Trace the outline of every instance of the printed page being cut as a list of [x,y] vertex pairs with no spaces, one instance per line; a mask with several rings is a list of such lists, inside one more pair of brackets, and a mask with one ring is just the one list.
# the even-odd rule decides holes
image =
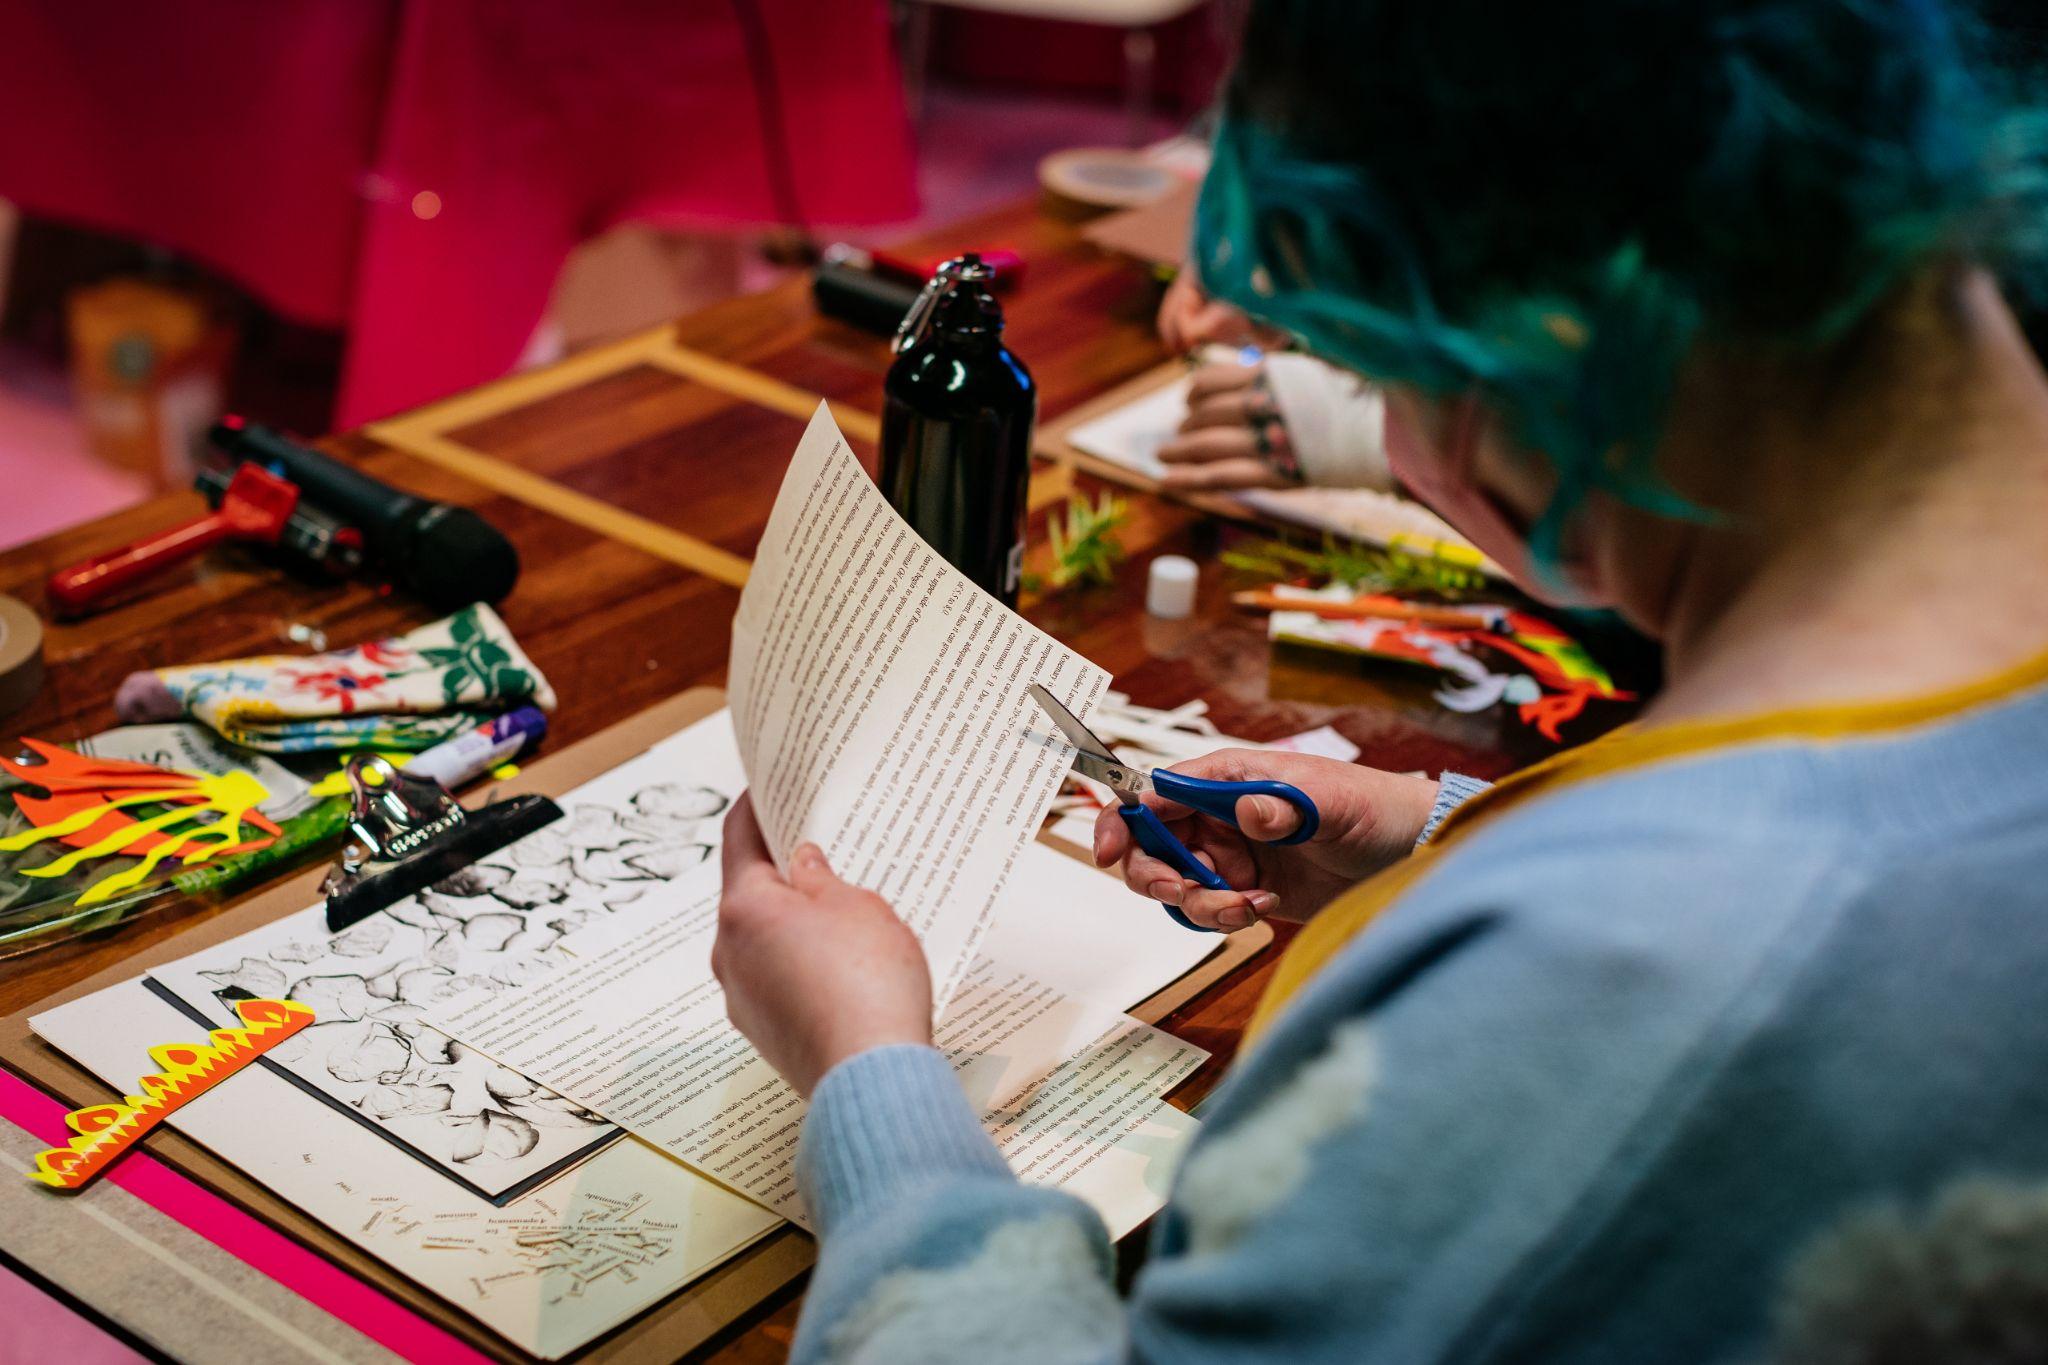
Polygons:
[[937,1010],[942,1010],[972,960],[1018,854],[1034,834],[1071,761],[1073,748],[1046,723],[1025,688],[1040,682],[1083,717],[1107,687],[1108,675],[981,591],[926,544],[887,503],[821,403],[789,467],[734,620],[729,698],[739,747],[766,841],[780,864],[803,841],[817,842],[841,877],[883,895],[918,935],[931,965]]

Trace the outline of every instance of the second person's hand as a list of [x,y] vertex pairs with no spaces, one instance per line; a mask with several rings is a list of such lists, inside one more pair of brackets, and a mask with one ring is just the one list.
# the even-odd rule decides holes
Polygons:
[[1161,481],[1166,488],[1182,491],[1228,491],[1247,488],[1284,488],[1298,484],[1292,436],[1262,378],[1262,365],[1225,362],[1203,365],[1190,376],[1188,412],[1175,435],[1160,447],[1157,458],[1167,467]]
[[1098,816],[1093,854],[1099,867],[1121,862],[1125,882],[1137,893],[1179,907],[1189,920],[1205,928],[1233,930],[1268,916],[1304,921],[1351,886],[1407,855],[1419,838],[1435,802],[1439,783],[1315,756],[1272,751],[1229,749],[1170,766],[1177,773],[1225,781],[1271,779],[1295,785],[1315,803],[1322,817],[1316,836],[1296,846],[1274,845],[1300,827],[1300,817],[1288,803],[1266,795],[1240,798],[1235,827],[1154,795],[1145,800],[1188,849],[1220,875],[1232,890],[1208,891],[1137,847],[1114,806]]

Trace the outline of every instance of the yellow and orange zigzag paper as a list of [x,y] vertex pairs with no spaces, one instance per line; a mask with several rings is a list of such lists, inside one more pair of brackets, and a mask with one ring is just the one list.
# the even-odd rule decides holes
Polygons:
[[77,1190],[107,1167],[118,1155],[175,1110],[315,1021],[312,1009],[292,1000],[256,999],[235,1002],[244,1027],[212,1030],[206,1044],[170,1043],[150,1048],[149,1057],[162,1071],[140,1078],[140,1095],[129,1094],[122,1102],[88,1106],[68,1113],[66,1122],[78,1134],[66,1146],[41,1152],[27,1178],[64,1190]]

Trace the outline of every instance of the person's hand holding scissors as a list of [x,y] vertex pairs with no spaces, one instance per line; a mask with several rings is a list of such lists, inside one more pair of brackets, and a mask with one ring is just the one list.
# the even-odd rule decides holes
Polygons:
[[1123,878],[1134,892],[1176,907],[1197,926],[1229,931],[1269,916],[1304,921],[1350,887],[1410,853],[1435,803],[1438,783],[1320,757],[1279,751],[1227,749],[1171,766],[1168,772],[1219,782],[1273,781],[1287,784],[1309,797],[1320,815],[1319,826],[1306,842],[1284,844],[1302,826],[1301,812],[1287,801],[1264,794],[1238,798],[1234,825],[1149,792],[1142,799],[1186,849],[1228,883],[1229,890],[1207,889],[1136,845],[1127,821],[1111,806],[1099,814],[1094,835],[1094,858],[1104,868],[1121,861]]

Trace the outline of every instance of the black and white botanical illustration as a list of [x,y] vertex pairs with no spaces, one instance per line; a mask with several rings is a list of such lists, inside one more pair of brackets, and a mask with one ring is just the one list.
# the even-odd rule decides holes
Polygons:
[[602,917],[631,911],[660,889],[713,861],[730,794],[686,782],[647,782],[641,767],[641,785],[594,784],[583,791],[618,799],[565,801],[564,818],[417,895],[336,934],[327,933],[319,906],[155,972],[162,985],[205,1012],[231,1020],[235,998],[288,997],[312,1007],[317,1021],[269,1054],[294,1075],[488,1194],[504,1191],[612,1133],[608,1122],[420,1022],[433,1007],[470,991],[522,984],[553,969],[564,937]]

